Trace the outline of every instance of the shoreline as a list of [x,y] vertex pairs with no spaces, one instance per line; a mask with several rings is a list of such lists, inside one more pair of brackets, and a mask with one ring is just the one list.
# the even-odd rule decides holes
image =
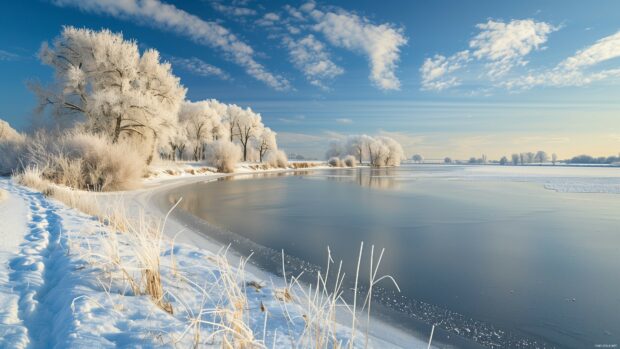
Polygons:
[[[254,178],[259,178],[272,175],[291,175],[331,169],[328,165],[310,168],[300,169],[248,170],[242,167],[242,172],[228,173],[212,173],[196,175],[171,176],[162,178],[146,179],[142,188],[122,192],[98,193],[97,196],[104,205],[124,205],[129,215],[135,217],[141,212],[147,215],[162,217],[168,213],[173,205],[165,199],[166,195],[180,187],[201,182],[211,182],[227,178],[248,176]],[[164,228],[164,234],[176,243],[185,244],[201,250],[216,253],[226,248],[226,244],[220,241],[212,235],[223,234],[229,236],[239,236],[238,234],[219,228],[207,221],[200,219],[177,207],[169,215]],[[381,343],[382,347],[407,348],[426,348],[428,344],[428,335],[430,335],[430,324],[427,335],[416,330],[402,328],[386,319],[384,314],[375,313],[371,315],[372,323],[369,333],[372,339]],[[284,278],[274,270],[265,269],[254,263],[251,257],[246,269],[247,278],[272,282],[276,286],[284,285]],[[233,264],[237,263],[242,258],[247,258],[231,244],[227,254]],[[453,344],[443,344],[436,328],[432,347],[445,348],[454,348]],[[340,325],[349,327],[349,323],[339,320]]]

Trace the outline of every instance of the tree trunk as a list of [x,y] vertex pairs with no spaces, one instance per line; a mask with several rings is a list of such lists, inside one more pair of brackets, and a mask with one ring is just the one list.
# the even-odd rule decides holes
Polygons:
[[153,140],[152,144],[151,151],[147,159],[147,165],[150,165],[153,159],[153,154],[155,153],[157,142],[157,132],[153,130]]
[[116,120],[116,122],[113,139],[112,141],[113,143],[117,143],[119,136],[120,136],[121,126],[122,117],[119,115]]

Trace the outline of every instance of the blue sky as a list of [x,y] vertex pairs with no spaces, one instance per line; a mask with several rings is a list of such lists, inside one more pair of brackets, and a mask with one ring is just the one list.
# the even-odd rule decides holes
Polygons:
[[565,157],[583,153],[599,155],[617,154],[620,150],[620,1],[472,1],[339,1],[329,2],[241,1],[213,1],[57,0],[53,1],[7,1],[0,3],[0,76],[0,117],[22,128],[27,126],[36,101],[25,85],[30,80],[52,81],[52,69],[41,64],[35,55],[42,42],[52,40],[65,25],[123,32],[126,38],[137,40],[142,48],[152,47],[159,50],[188,89],[188,98],[195,100],[211,98],[251,107],[262,114],[266,123],[279,133],[279,144],[287,150],[320,157],[329,139],[355,133],[391,135],[403,143],[407,154],[420,153],[428,158],[448,156],[466,158],[486,153],[492,158],[515,152],[543,149]]

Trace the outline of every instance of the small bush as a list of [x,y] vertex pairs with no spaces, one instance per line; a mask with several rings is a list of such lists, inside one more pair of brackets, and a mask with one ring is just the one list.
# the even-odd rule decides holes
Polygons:
[[240,161],[241,155],[241,150],[237,145],[227,140],[219,140],[206,145],[206,160],[208,164],[217,168],[218,172],[229,173],[234,172],[236,164]]
[[340,158],[336,157],[331,157],[328,161],[328,165],[332,167],[342,167],[342,164]]
[[271,166],[272,167],[282,168],[286,168],[288,165],[288,158],[285,152],[281,150],[271,150],[266,153],[265,156],[264,162]]
[[347,167],[355,167],[357,163],[357,161],[355,157],[351,155],[347,155],[342,161],[342,164]]
[[73,131],[63,135],[52,135],[40,132],[31,137],[10,141],[0,142],[0,174],[23,173],[24,181],[36,171],[38,176],[53,183],[76,189],[83,189],[103,191],[122,190],[134,188],[138,185],[145,171],[145,163],[143,159],[128,143],[113,143],[103,136]]

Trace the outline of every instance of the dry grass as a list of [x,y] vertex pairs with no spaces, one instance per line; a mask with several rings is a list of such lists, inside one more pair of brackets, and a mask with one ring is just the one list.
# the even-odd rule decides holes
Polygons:
[[1,202],[7,199],[8,198],[8,194],[5,190],[1,189],[0,190],[0,202]]
[[323,163],[315,162],[289,162],[289,167],[290,167],[294,169],[303,169],[321,166],[322,164]]
[[[353,292],[353,304],[348,304],[343,297],[343,285],[345,276],[342,270],[342,261],[338,262],[337,269],[333,271],[334,261],[328,247],[328,260],[325,272],[317,272],[315,285],[303,286],[299,281],[299,276],[290,278],[290,282],[285,276],[286,286],[282,289],[276,290],[275,295],[287,315],[289,306],[297,307],[305,323],[305,330],[298,339],[296,346],[304,348],[337,348],[357,346],[357,331],[360,320],[360,314],[366,314],[364,347],[368,347],[369,330],[371,318],[371,308],[373,287],[378,283],[384,280],[389,280],[398,288],[396,281],[390,275],[378,276],[378,271],[384,251],[382,250],[377,260],[375,260],[374,245],[370,250],[369,282],[366,289],[368,290],[365,295],[361,294],[359,282],[360,270],[364,252],[363,241],[360,248]],[[339,324],[336,320],[336,316],[342,310],[352,318],[347,334],[338,331]],[[284,254],[282,267],[286,276]],[[294,318],[289,318],[289,322],[295,322]],[[363,299],[362,305],[357,304]]]

